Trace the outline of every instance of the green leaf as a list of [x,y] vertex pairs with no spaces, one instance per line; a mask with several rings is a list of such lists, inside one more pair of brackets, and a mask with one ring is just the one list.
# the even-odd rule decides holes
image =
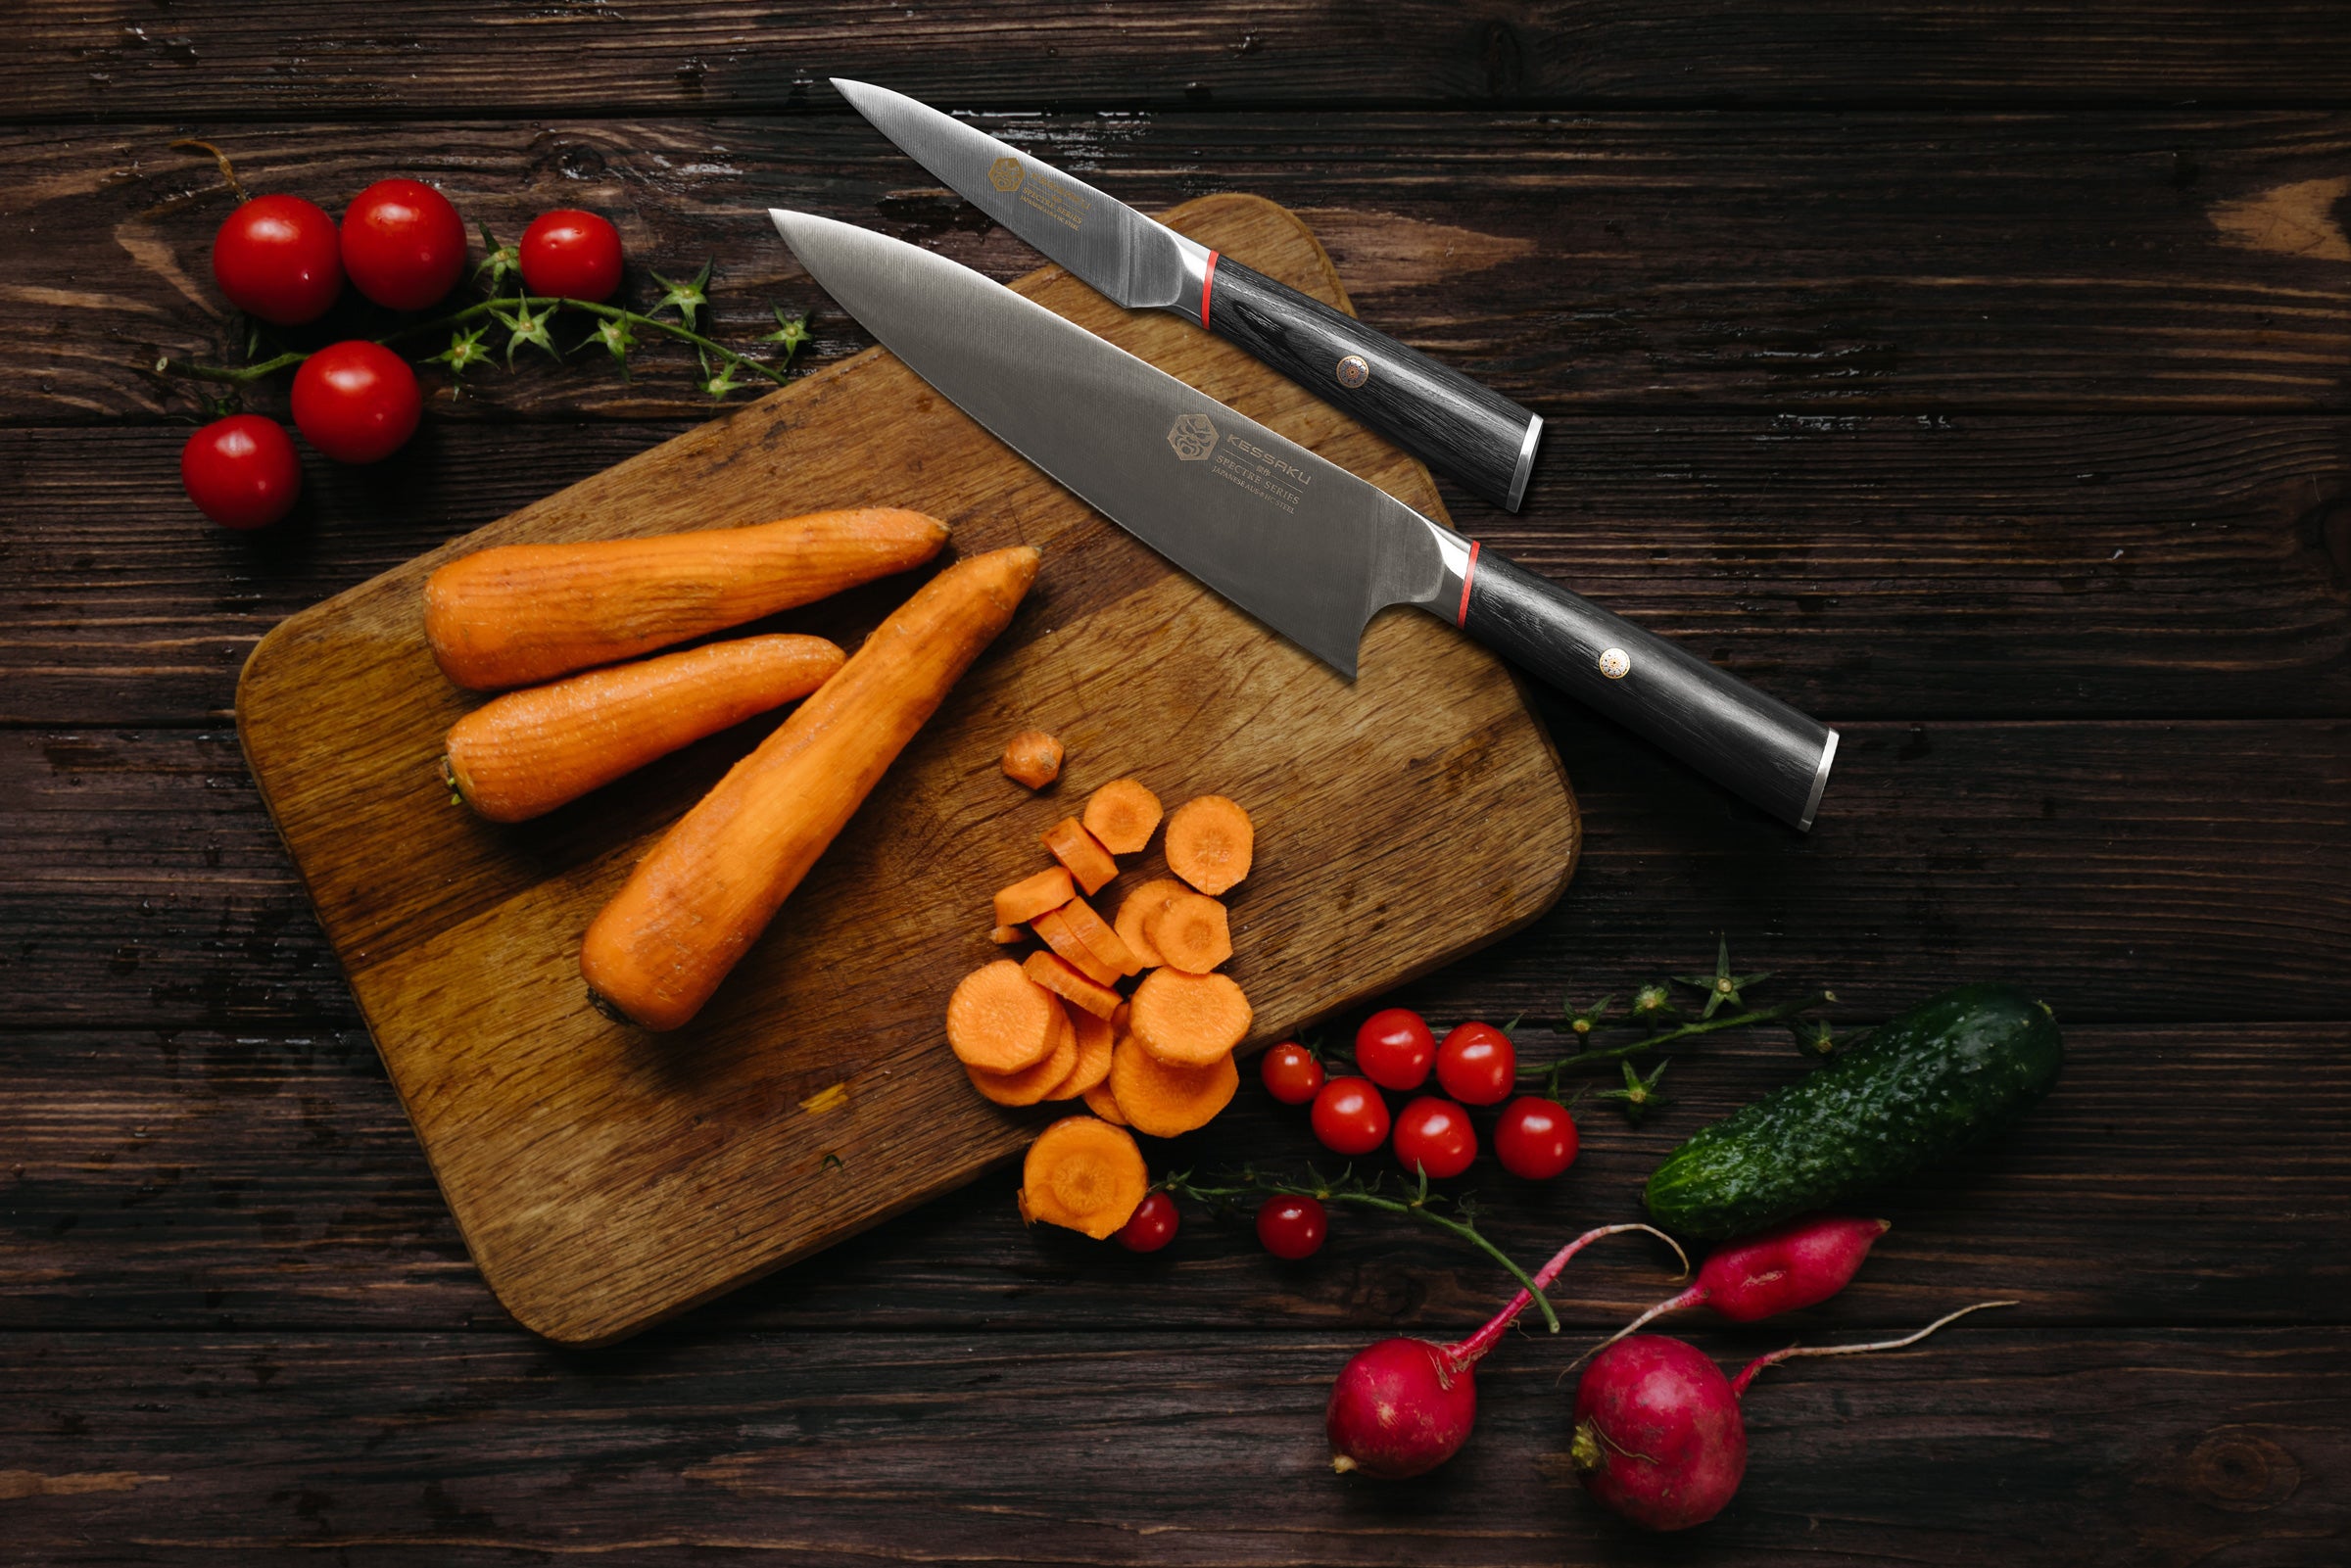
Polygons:
[[626,317],[615,316],[603,320],[595,331],[594,337],[604,345],[617,362],[624,384],[629,380],[628,354],[637,344]]
[[650,276],[666,290],[648,313],[656,315],[661,309],[676,307],[688,330],[696,330],[697,311],[708,306],[705,288],[712,271],[712,263],[706,261],[697,275],[690,281],[682,283],[670,279],[655,270]]
[[543,349],[553,358],[559,358],[547,328],[556,309],[552,303],[534,315],[526,299],[517,299],[510,313],[492,306],[489,313],[509,330],[509,338],[505,348],[505,361],[510,369],[518,348],[529,345]]
[[469,332],[454,331],[449,349],[440,355],[431,356],[427,361],[447,364],[454,376],[461,378],[465,371],[489,356],[489,351],[481,347],[481,340],[489,328],[478,326]]
[[785,346],[787,363],[809,339],[805,313],[787,318],[779,307],[771,307],[779,325],[777,331],[761,336],[753,341],[775,343]]
[[482,222],[478,228],[486,253],[484,261],[476,265],[474,276],[478,279],[488,273],[488,292],[495,296],[507,278],[520,276],[518,248],[510,245],[502,246],[495,239],[487,224]]
[[699,388],[717,401],[723,401],[738,387],[734,377],[736,366],[732,360],[727,361],[716,374],[711,373],[707,352],[697,347],[697,357],[705,374]]

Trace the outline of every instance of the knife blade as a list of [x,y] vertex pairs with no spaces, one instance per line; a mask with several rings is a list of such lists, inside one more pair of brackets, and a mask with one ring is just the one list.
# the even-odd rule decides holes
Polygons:
[[832,219],[771,208],[776,228],[816,282],[920,377],[1043,471],[1172,562],[1352,679],[1363,629],[1381,607],[1408,603],[1439,616],[1556,686],[1649,737],[1734,791],[1802,830],[1810,828],[1835,755],[1837,733],[1766,693],[1420,514],[1370,484],[1015,292],[930,251]]
[[1043,254],[1127,309],[1161,309],[1199,322],[1509,511],[1519,509],[1543,427],[1542,418],[1467,376],[1176,232],[1043,161],[900,93],[840,77],[832,82],[869,121],[938,179]]

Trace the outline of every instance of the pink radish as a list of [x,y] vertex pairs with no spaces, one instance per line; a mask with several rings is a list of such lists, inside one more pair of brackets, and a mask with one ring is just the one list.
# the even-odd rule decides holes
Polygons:
[[1750,1322],[1815,1305],[1837,1294],[1854,1275],[1877,1239],[1891,1227],[1888,1220],[1815,1214],[1717,1247],[1706,1259],[1690,1288],[1648,1309],[1600,1348],[1631,1336],[1660,1315],[1703,1304],[1734,1322]]
[[1747,1442],[1740,1402],[1754,1377],[1766,1367],[1795,1357],[1853,1354],[1907,1347],[1971,1311],[2018,1304],[1998,1300],[1964,1307],[1906,1337],[1878,1343],[1805,1349],[1793,1346],[1758,1357],[1728,1381],[1710,1359],[1684,1342],[1661,1336],[1638,1336],[1611,1344],[1594,1357],[1579,1383],[1570,1454],[1585,1486],[1602,1503],[1638,1526],[1661,1532],[1691,1528],[1711,1518],[1727,1505],[1741,1484],[1747,1457]]
[[[1494,1318],[1462,1342],[1448,1346],[1414,1338],[1393,1338],[1373,1344],[1354,1356],[1336,1378],[1326,1411],[1326,1428],[1336,1472],[1357,1471],[1383,1479],[1403,1479],[1422,1474],[1450,1458],[1468,1438],[1476,1412],[1474,1367],[1534,1298],[1522,1288]],[[1599,1239],[1626,1231],[1646,1231],[1681,1251],[1670,1239],[1649,1225],[1630,1223],[1599,1227],[1572,1241],[1531,1277],[1537,1290],[1548,1286],[1578,1252]]]

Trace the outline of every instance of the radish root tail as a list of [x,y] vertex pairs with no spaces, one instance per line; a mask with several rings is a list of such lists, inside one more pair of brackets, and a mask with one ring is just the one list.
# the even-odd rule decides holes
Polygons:
[[1754,1377],[1769,1366],[1794,1358],[1854,1354],[1902,1349],[1917,1343],[1961,1317],[1980,1310],[2021,1305],[2017,1300],[2002,1300],[1974,1304],[1951,1312],[1921,1329],[1899,1339],[1854,1345],[1809,1348],[1794,1346],[1758,1357],[1744,1368],[1731,1383],[1734,1399],[1742,1398]]

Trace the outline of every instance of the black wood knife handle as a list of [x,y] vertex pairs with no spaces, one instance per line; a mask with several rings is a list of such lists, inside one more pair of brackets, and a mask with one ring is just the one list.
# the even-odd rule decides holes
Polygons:
[[1201,297],[1201,324],[1455,478],[1491,503],[1515,512],[1521,502],[1543,423],[1539,416],[1471,379],[1328,307],[1229,259],[1211,254]]
[[1811,826],[1836,750],[1836,732],[1747,683],[1480,546],[1472,548],[1457,620],[1472,637],[1552,685],[1643,735],[1731,790],[1803,831]]

